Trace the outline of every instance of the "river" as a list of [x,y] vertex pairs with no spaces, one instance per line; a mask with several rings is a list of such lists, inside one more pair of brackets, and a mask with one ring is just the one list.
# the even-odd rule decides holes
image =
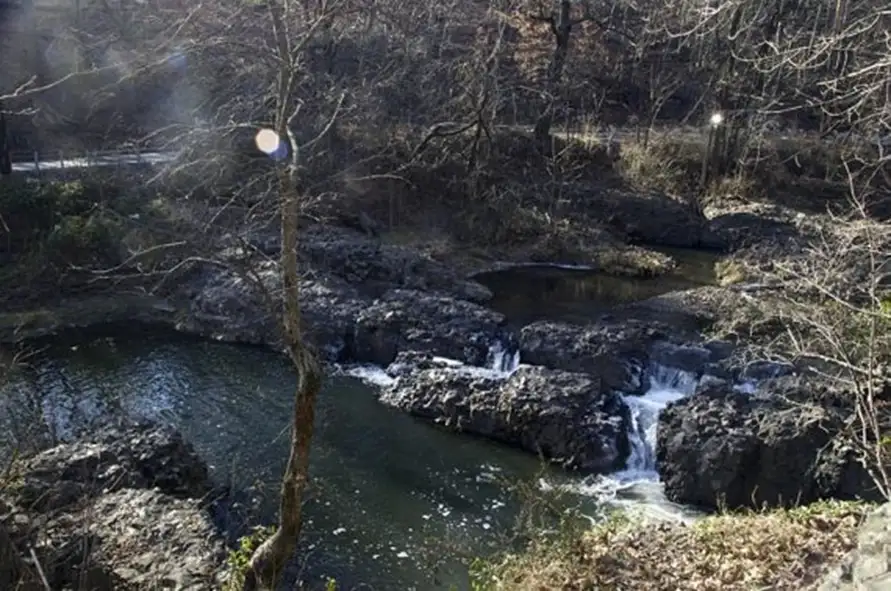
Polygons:
[[[542,468],[535,457],[481,439],[448,433],[377,403],[372,388],[354,377],[330,377],[319,399],[312,468],[314,486],[303,544],[307,557],[306,578],[318,581],[331,576],[349,590],[360,583],[379,589],[466,589],[466,565],[473,557],[504,546],[522,499],[503,484],[536,483]],[[287,432],[296,380],[284,358],[261,349],[196,340],[135,325],[85,334],[68,333],[31,361],[31,369],[18,373],[4,393],[11,405],[0,432],[20,442],[46,441],[48,436],[65,439],[115,413],[160,420],[179,428],[211,466],[216,480],[244,489],[257,486],[265,499],[259,515],[268,520],[274,516],[278,482],[287,454]],[[545,471],[549,479],[567,478],[550,469]],[[49,423],[49,430],[35,431],[35,426]]]
[[[313,486],[302,545],[306,561],[304,580],[318,584],[332,576],[346,589],[469,589],[465,566],[474,558],[508,546],[517,516],[527,499],[521,489],[559,488],[571,494],[562,500],[592,513],[606,501],[655,507],[682,515],[683,511],[662,500],[651,454],[657,412],[667,401],[688,393],[691,384],[675,372],[654,383],[649,396],[631,401],[639,429],[629,470],[612,478],[581,479],[541,465],[534,456],[474,437],[452,434],[377,403],[373,385],[348,375],[330,376],[319,399],[312,465]],[[287,438],[295,381],[286,359],[267,350],[199,340],[134,324],[68,333],[39,344],[41,352],[5,386],[6,412],[0,413],[0,445],[45,445],[53,440],[65,440],[115,414],[159,420],[177,427],[206,459],[216,481],[260,492],[259,519],[274,519],[279,478],[287,455]],[[526,312],[542,306],[534,291],[549,289],[548,308],[555,317],[588,315],[619,300],[626,301],[677,288],[676,277],[660,286],[644,280],[616,280],[579,272],[544,273],[540,269],[484,278],[496,292],[496,305],[517,320]]]

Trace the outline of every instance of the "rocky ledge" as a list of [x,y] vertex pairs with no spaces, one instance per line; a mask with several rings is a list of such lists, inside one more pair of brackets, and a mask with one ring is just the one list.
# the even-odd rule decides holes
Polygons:
[[848,396],[814,378],[784,376],[761,380],[753,393],[737,391],[727,382],[707,382],[692,396],[672,403],[661,413],[658,425],[657,466],[665,486],[666,496],[673,501],[710,508],[727,507],[793,506],[823,499],[863,500],[876,501],[883,498],[842,433],[850,427],[853,410]]
[[18,463],[0,487],[0,589],[57,589],[126,590],[163,589],[202,590],[219,587],[226,548],[208,510],[208,496],[211,490],[207,467],[178,433],[152,425],[137,425],[100,431],[87,440],[60,445]]
[[622,398],[595,375],[538,367],[522,366],[506,377],[492,371],[482,371],[437,362],[428,357],[424,360],[402,356],[393,370],[398,376],[394,384],[382,392],[380,401],[454,430],[497,440],[543,456],[569,468],[592,472],[607,472],[623,468],[629,453],[630,412]]

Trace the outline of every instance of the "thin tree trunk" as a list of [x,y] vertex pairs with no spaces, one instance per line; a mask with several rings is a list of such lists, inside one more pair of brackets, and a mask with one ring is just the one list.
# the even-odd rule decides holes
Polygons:
[[298,381],[295,399],[290,454],[282,482],[278,530],[254,552],[245,582],[245,589],[274,589],[280,580],[286,565],[295,553],[302,524],[302,500],[308,481],[309,462],[314,426],[315,402],[322,385],[322,372],[317,357],[305,344],[302,336],[297,258],[299,198],[296,180],[296,169],[292,166],[279,172],[279,190],[282,201],[282,219],[281,223],[282,249],[280,261],[283,280],[283,323],[287,350],[296,370]]
[[555,42],[555,48],[547,72],[545,95],[545,100],[534,127],[534,137],[541,145],[545,145],[550,139],[550,131],[553,124],[555,105],[569,51],[572,25],[571,14],[571,2],[567,0],[560,0],[559,13],[551,15],[550,20],[551,29]]
[[[302,498],[308,483],[309,460],[314,426],[315,402],[322,385],[322,372],[317,358],[303,341],[299,292],[299,275],[297,258],[299,205],[298,162],[297,146],[289,132],[286,113],[294,82],[291,63],[279,73],[276,130],[280,142],[289,141],[290,164],[277,170],[279,197],[281,201],[281,241],[280,269],[282,276],[282,322],[286,348],[297,374],[297,384],[288,462],[282,480],[278,527],[275,533],[255,551],[245,578],[245,590],[262,589],[273,589],[279,584],[286,566],[295,553],[302,524]],[[282,31],[280,14],[273,12],[278,31]],[[280,37],[282,55],[289,55],[284,45],[285,41]]]

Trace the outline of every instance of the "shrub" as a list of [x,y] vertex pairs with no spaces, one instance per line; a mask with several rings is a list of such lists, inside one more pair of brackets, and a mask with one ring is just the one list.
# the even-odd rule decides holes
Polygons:
[[106,263],[115,261],[113,244],[120,231],[119,225],[108,215],[98,197],[101,193],[101,187],[87,185],[79,181],[51,182],[13,179],[0,184],[0,214],[5,241],[2,245],[3,258],[18,264],[36,254],[45,261],[61,265],[90,263],[100,261]]

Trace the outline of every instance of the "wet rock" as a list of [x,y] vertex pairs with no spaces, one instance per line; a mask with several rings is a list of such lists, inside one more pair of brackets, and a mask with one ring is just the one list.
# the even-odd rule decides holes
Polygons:
[[704,347],[688,345],[684,346],[666,342],[655,342],[649,353],[649,363],[679,370],[696,375],[702,374],[708,363],[712,361],[712,354],[710,350]]
[[891,588],[891,503],[885,503],[869,515],[858,532],[857,547],[845,557],[841,564],[826,575],[818,587],[819,591],[884,591]]
[[[134,590],[166,588],[196,590],[218,587],[226,550],[204,503],[211,488],[206,467],[193,450],[175,431],[146,424],[101,430],[87,440],[57,446],[22,462],[17,468],[16,485],[5,488],[0,506],[0,533],[6,536],[6,551],[14,556],[29,556],[32,547],[52,589]],[[4,565],[0,565],[0,577],[6,576]],[[36,579],[34,588],[44,588]]]
[[665,337],[661,331],[634,322],[581,326],[548,321],[543,321],[528,325],[521,330],[519,343],[521,359],[525,363],[568,371],[589,373],[599,377],[607,387],[630,393],[641,393],[644,388],[638,367],[630,361],[646,362],[653,343]]
[[480,435],[542,455],[567,467],[589,472],[608,472],[624,466],[629,452],[629,410],[619,395],[607,389],[596,376],[537,367],[522,366],[507,378],[490,371],[470,368],[439,368],[418,370],[402,376],[381,395],[381,401],[454,430]]
[[727,382],[711,381],[694,395],[668,405],[659,418],[657,444],[657,467],[665,486],[666,496],[673,501],[707,507],[787,506],[827,498],[878,498],[877,489],[839,435],[850,412],[820,403],[812,385],[782,378],[763,382],[755,395],[734,391]]
[[356,320],[354,341],[351,347],[351,359],[386,366],[393,362],[400,351],[417,351],[457,360],[480,367],[486,363],[490,348],[495,342],[512,340],[503,315],[469,301],[412,290],[395,289],[388,292],[359,313]]

